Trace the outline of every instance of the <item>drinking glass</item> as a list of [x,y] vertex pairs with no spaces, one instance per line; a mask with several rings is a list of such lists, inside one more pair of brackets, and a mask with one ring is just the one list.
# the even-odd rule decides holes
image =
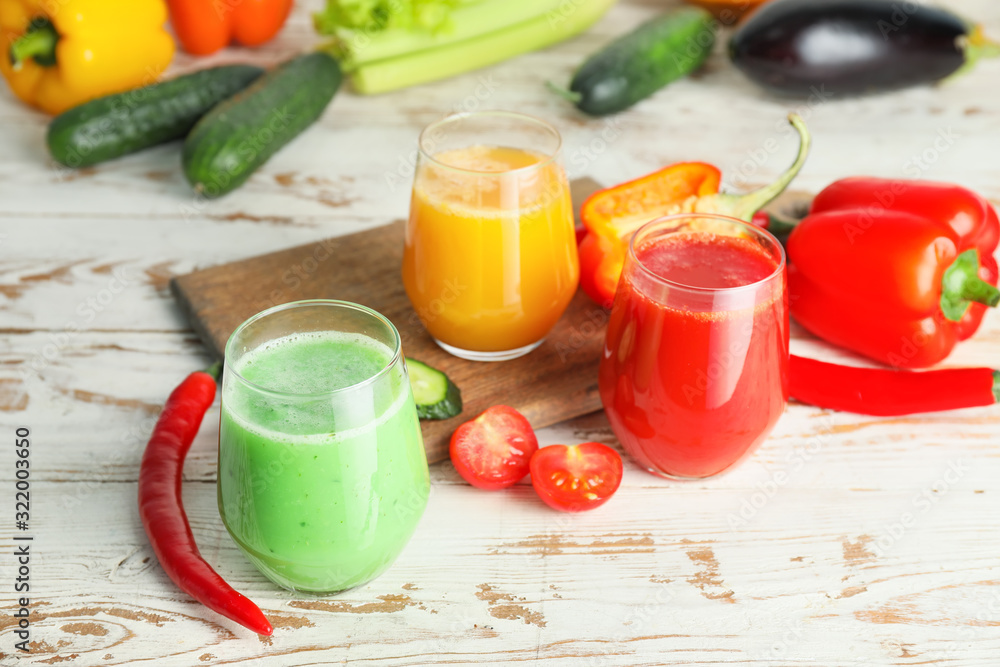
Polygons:
[[399,334],[390,321],[375,311],[353,303],[328,300],[309,300],[280,305],[253,316],[233,332],[226,345],[219,447],[218,502],[223,523],[242,552],[265,576],[286,589],[328,594],[361,585],[381,574],[397,557],[413,533],[430,494],[428,471],[417,415],[401,351]]
[[560,161],[560,135],[551,125],[526,115],[501,111],[454,114],[428,126],[421,134],[403,257],[402,274],[405,289],[423,325],[443,349],[465,359],[496,361],[518,357],[536,348],[561,316],[574,295],[580,277],[568,181]]
[[[632,238],[610,316],[599,372],[599,392],[613,430],[628,453],[643,467],[654,474],[674,478],[703,478],[725,471],[753,451],[764,440],[784,410],[787,401],[788,321],[784,250],[770,233],[733,218],[706,214],[680,214],[653,221],[640,228]],[[669,268],[664,253],[675,253]]]

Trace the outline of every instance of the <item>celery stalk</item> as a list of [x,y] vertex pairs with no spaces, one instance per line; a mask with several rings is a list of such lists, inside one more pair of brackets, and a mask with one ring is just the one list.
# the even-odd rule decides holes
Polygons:
[[452,10],[448,17],[447,26],[439,30],[418,30],[392,29],[377,33],[361,30],[337,29],[334,33],[336,50],[344,70],[349,71],[367,63],[449,45],[507,28],[550,12],[558,12],[560,6],[573,6],[566,0],[482,0],[476,3],[466,4]]
[[558,8],[511,26],[459,42],[360,65],[351,75],[353,88],[360,94],[377,94],[448,77],[496,63],[519,54],[543,48],[582,32],[596,21],[614,4],[615,0],[565,0]]

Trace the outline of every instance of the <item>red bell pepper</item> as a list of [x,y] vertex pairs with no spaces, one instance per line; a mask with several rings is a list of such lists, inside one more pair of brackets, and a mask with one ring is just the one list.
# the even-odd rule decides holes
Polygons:
[[635,180],[595,192],[581,206],[581,218],[587,232],[579,243],[580,284],[585,293],[597,303],[606,307],[611,306],[632,234],[645,223],[662,216],[690,212],[716,213],[750,221],[758,210],[779,195],[799,172],[809,151],[810,137],[803,121],[797,114],[790,114],[789,121],[798,132],[801,140],[799,152],[793,165],[773,184],[744,195],[720,193],[721,173],[715,166],[700,162],[688,162],[671,165]]
[[258,46],[272,39],[286,22],[294,0],[167,0],[174,30],[185,51],[194,55],[207,55],[215,52],[233,42],[248,46]]
[[808,216],[797,225],[788,238],[790,310],[794,318],[808,330],[827,341],[898,368],[923,368],[943,360],[959,341],[969,338],[979,327],[987,306],[996,306],[1000,298],[997,286],[998,269],[994,254],[1000,238],[1000,223],[992,206],[980,196],[960,186],[922,181],[851,178],[833,183],[815,198]]

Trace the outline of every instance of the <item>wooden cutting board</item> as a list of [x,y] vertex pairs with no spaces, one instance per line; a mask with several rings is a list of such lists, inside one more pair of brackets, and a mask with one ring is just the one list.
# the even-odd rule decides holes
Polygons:
[[[464,413],[450,420],[422,422],[423,438],[429,462],[434,463],[448,458],[448,438],[458,425],[493,405],[506,403],[522,412],[537,429],[601,409],[596,376],[608,313],[579,292],[544,343],[532,353],[518,359],[492,363],[465,361],[440,350],[423,328],[404,291],[400,274],[403,244],[404,220],[389,225],[350,235],[333,238],[195,272],[172,279],[170,287],[208,348],[221,359],[229,336],[244,320],[266,308],[295,300],[325,298],[361,303],[386,315],[400,331],[404,354],[443,370],[462,389]],[[794,192],[782,196],[768,209],[787,218],[799,217],[811,196]],[[579,203],[600,186],[591,179],[582,179],[572,182],[574,210],[579,210]]]
[[[494,404],[507,404],[521,411],[537,429],[601,409],[597,386],[597,366],[608,314],[579,292],[541,347],[520,359],[490,363],[465,361],[446,353],[436,345],[420,323],[405,294],[400,275],[404,233],[404,220],[386,226],[346,236],[337,237],[175,277],[170,287],[209,349],[221,359],[229,335],[247,318],[268,307],[295,300],[325,298],[344,300],[363,304],[387,316],[400,331],[405,356],[418,359],[446,372],[461,389],[465,408],[460,416],[447,420],[422,422],[423,436],[429,462],[433,463],[448,458],[448,441],[455,427]],[[584,178],[573,183],[573,199],[577,204],[599,185]]]

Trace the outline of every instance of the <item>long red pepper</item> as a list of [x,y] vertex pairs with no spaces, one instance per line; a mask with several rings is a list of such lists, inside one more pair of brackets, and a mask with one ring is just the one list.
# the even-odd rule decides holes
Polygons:
[[201,556],[192,534],[182,502],[181,486],[184,460],[197,433],[205,413],[214,401],[219,363],[206,372],[193,372],[171,393],[158,420],[142,458],[138,486],[140,517],[155,554],[166,573],[177,586],[211,609],[259,634],[272,635],[273,628],[258,606],[228,585]]
[[969,368],[934,370],[918,372],[887,369],[843,366],[791,355],[789,370],[789,394],[801,402],[821,407],[862,414],[882,416],[896,416],[990,405],[1000,402],[1000,372],[989,368]]

